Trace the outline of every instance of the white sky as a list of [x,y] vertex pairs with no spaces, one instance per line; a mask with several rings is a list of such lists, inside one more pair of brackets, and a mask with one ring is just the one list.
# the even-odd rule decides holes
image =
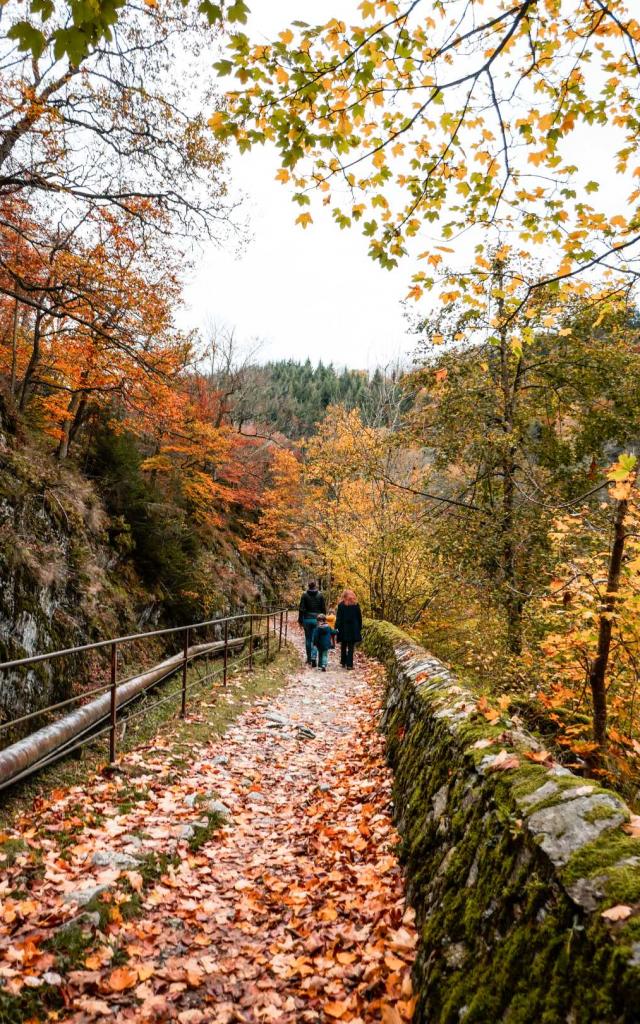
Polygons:
[[[409,336],[401,305],[409,277],[408,266],[393,273],[380,269],[367,255],[367,241],[358,229],[339,231],[328,209],[314,201],[311,210],[315,222],[304,230],[293,223],[301,210],[291,202],[291,189],[274,180],[278,167],[275,150],[261,148],[240,156],[233,146],[230,159],[233,187],[247,196],[243,212],[248,216],[251,239],[239,256],[230,247],[220,250],[211,245],[204,249],[195,274],[186,291],[188,326],[200,327],[209,319],[235,328],[239,339],[262,339],[259,359],[281,358],[310,359],[365,369],[388,363],[415,348],[415,337]],[[339,8],[341,14],[357,5],[341,0],[254,0],[248,30],[252,38],[272,37],[298,17],[313,23],[327,19]]]

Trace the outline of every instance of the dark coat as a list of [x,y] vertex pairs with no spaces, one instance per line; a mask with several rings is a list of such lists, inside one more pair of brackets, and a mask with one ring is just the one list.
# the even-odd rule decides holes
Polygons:
[[358,643],[362,641],[362,614],[359,604],[349,605],[340,602],[337,609],[336,622],[336,628],[340,642]]
[[307,590],[302,596],[300,601],[298,623],[302,625],[304,619],[326,613],[326,604],[324,596],[319,590]]
[[312,636],[312,644],[320,651],[325,651],[331,649],[332,643],[332,637],[335,633],[328,624],[323,624],[317,626],[314,630]]

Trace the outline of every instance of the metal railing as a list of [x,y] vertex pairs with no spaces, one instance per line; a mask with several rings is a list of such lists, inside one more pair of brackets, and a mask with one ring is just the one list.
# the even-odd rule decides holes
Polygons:
[[[153,708],[179,698],[181,718],[186,716],[188,693],[219,676],[223,687],[227,686],[230,661],[237,667],[245,663],[251,672],[260,653],[269,661],[275,648],[281,650],[288,637],[289,610],[279,608],[275,611],[242,613],[182,626],[137,633],[0,663],[0,677],[64,658],[70,658],[108,650],[108,681],[53,704],[0,723],[0,790],[108,733],[110,763],[115,762],[117,750],[117,730],[120,723],[150,712]],[[118,662],[124,648],[156,638],[179,639],[181,648],[179,652],[152,666],[118,678]],[[137,711],[122,715],[131,703],[173,676],[180,674],[180,685]],[[24,729],[27,724],[50,717],[75,704],[80,706],[36,730],[24,733],[22,738],[3,747],[3,737]],[[189,666],[204,659],[206,673],[189,682]],[[214,656],[219,664],[209,672],[210,660]]]

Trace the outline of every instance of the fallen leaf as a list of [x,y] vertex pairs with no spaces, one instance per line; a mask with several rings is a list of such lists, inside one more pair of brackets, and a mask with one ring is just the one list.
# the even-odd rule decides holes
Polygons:
[[635,838],[640,837],[640,815],[635,815],[631,814],[628,822],[622,825],[622,828],[626,833]]
[[513,769],[519,767],[520,763],[519,758],[514,754],[510,754],[506,749],[502,749],[487,767],[487,771],[503,771]]
[[539,751],[524,751],[524,757],[535,763],[542,764],[553,764],[553,758],[550,752],[544,749]]
[[137,971],[138,979],[143,982],[155,974],[155,967],[150,964],[143,964],[137,967]]
[[111,974],[107,983],[110,989],[115,992],[123,991],[135,985],[138,980],[138,975],[136,971],[126,967],[121,967],[115,969]]
[[627,905],[616,905],[602,912],[600,916],[609,921],[615,922],[627,919],[632,914],[632,908]]
[[349,1007],[347,1003],[343,1001],[342,1002],[337,1001],[333,1002],[324,1003],[323,1009],[327,1015],[335,1019],[342,1019],[349,1011]]
[[381,1007],[381,1019],[384,1024],[402,1024],[402,1019],[396,1007],[388,1004],[383,1004]]

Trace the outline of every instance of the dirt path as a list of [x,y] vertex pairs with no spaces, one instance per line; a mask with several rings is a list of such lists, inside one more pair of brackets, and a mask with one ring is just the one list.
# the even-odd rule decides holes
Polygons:
[[335,655],[327,673],[300,668],[274,700],[258,702],[234,723],[223,738],[185,754],[169,744],[126,754],[117,780],[98,776],[90,787],[58,793],[26,833],[29,851],[19,851],[0,882],[0,977],[7,993],[21,1000],[25,1020],[46,1020],[46,1012],[31,1013],[30,994],[49,1007],[64,1004],[56,1019],[88,1021],[115,1015],[117,1020],[203,1022],[262,1021],[383,1021],[394,1024],[410,1019],[413,1008],[409,972],[415,941],[411,912],[405,913],[402,882],[394,852],[398,840],[390,820],[390,778],[383,760],[375,690],[367,679],[376,669],[363,661],[349,674],[337,667]]

